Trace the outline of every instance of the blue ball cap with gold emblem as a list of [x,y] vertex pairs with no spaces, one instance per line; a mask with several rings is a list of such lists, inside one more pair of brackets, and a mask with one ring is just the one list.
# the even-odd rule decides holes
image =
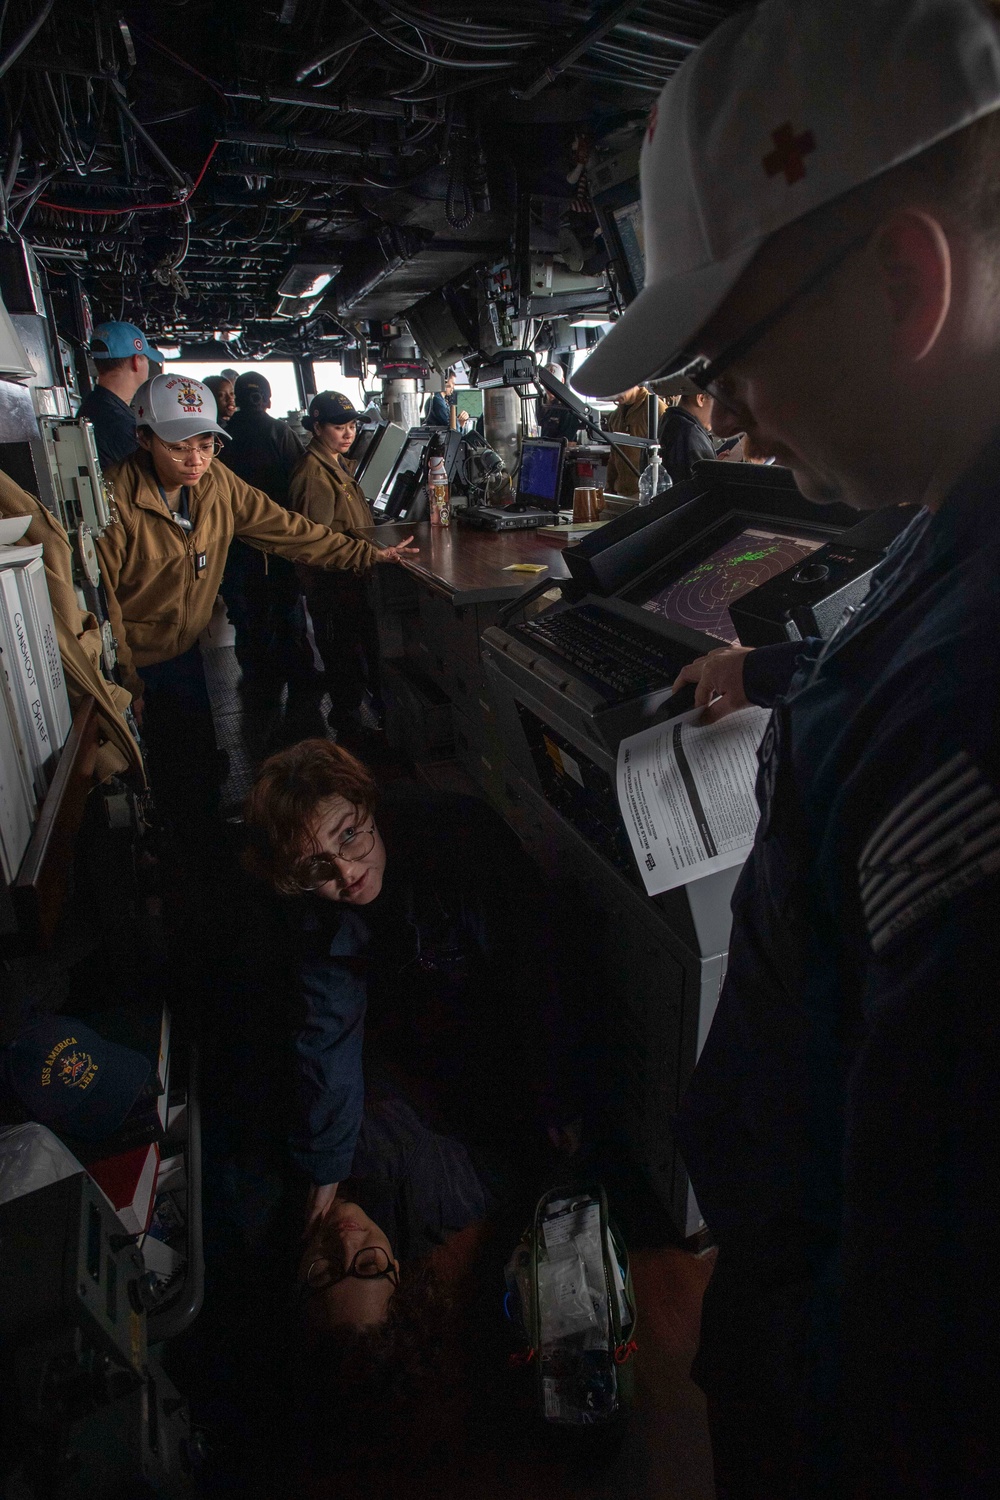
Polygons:
[[341,426],[360,421],[363,417],[347,396],[338,392],[326,391],[313,396],[307,416],[303,418],[303,426],[311,432],[319,424],[328,424]]
[[97,1141],[121,1127],[146,1083],[151,1070],[149,1059],[136,1051],[102,1039],[92,1028],[65,1016],[57,1015],[44,1018],[20,1033],[2,1055],[2,1070],[6,1083],[31,1118],[61,1133]]

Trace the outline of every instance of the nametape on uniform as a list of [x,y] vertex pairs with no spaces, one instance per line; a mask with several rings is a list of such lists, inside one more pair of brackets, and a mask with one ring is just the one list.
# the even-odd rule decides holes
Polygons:
[[861,853],[858,864],[861,903],[873,950],[877,952],[923,917],[1000,870],[1000,794],[967,753],[962,750],[903,797],[880,823]]

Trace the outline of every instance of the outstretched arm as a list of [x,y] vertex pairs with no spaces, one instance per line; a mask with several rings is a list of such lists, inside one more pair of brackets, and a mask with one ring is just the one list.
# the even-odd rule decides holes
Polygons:
[[413,537],[382,553],[369,542],[317,524],[294,512],[288,510],[234,477],[235,502],[234,509],[236,535],[264,552],[274,552],[310,566],[362,572],[375,563],[399,560],[400,556],[419,551],[410,545]]
[[374,550],[369,543],[335,532],[279,505],[263,493],[233,476],[235,533],[244,541],[264,552],[275,553],[315,567],[362,571],[372,564]]

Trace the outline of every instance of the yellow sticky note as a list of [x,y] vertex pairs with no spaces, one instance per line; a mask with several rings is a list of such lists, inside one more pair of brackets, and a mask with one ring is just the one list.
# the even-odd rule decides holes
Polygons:
[[537,574],[547,570],[546,565],[537,565],[525,563],[507,565],[503,570],[506,571],[514,571],[531,574]]

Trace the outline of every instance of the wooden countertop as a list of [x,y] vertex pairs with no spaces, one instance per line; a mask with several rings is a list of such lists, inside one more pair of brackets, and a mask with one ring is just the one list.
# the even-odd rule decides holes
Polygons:
[[[455,605],[511,601],[546,577],[556,581],[570,576],[562,556],[563,542],[540,541],[533,529],[498,532],[480,531],[455,521],[448,527],[433,526],[427,522],[381,526],[357,532],[379,548],[390,547],[412,534],[421,552],[400,564],[418,579],[451,599]],[[513,563],[543,564],[548,574],[504,572]]]

